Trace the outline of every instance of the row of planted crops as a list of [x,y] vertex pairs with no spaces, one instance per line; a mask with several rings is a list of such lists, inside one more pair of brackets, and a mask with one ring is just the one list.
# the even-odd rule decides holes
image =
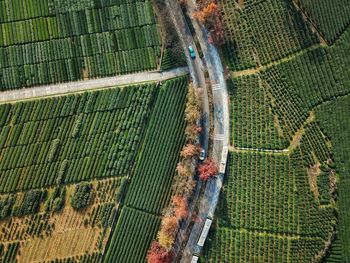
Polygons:
[[[0,18],[0,90],[14,89],[29,86],[71,81],[86,78],[93,78],[153,69],[157,67],[160,54],[160,41],[158,28],[152,6],[151,1],[109,1],[103,4],[96,1],[88,1],[84,4],[74,6],[73,1],[67,0],[67,4],[70,8],[59,10],[54,10],[53,6],[57,5],[49,0],[41,1],[37,7],[38,2],[29,0],[23,5],[28,8],[19,15],[13,10],[21,9],[16,1],[1,1]],[[30,7],[35,7],[39,14],[33,14]]]
[[[324,262],[349,262],[349,216],[345,203],[349,196],[348,185],[347,152],[348,148],[347,137],[348,124],[346,115],[349,109],[349,72],[347,66],[349,62],[349,29],[341,35],[337,34],[337,41],[330,47],[315,47],[303,52],[293,54],[294,57],[263,69],[244,74],[234,73],[229,87],[231,112],[231,140],[235,147],[230,153],[229,165],[219,203],[213,229],[207,241],[202,260],[206,262],[320,262],[323,257]],[[264,61],[274,61],[272,57],[266,60],[266,55],[270,51],[269,45],[279,37],[285,38],[275,46],[281,53],[274,51],[270,53],[282,57],[288,56],[287,49],[296,51],[309,47],[313,42],[305,43],[295,49],[285,48],[285,41],[294,39],[275,31],[276,36],[270,37],[269,43],[258,45],[269,34],[269,30],[259,29],[260,34],[265,35],[262,40],[253,41],[246,35],[240,35],[237,30],[241,29],[249,35],[253,35],[250,26],[255,22],[247,19],[249,13],[259,8],[259,13],[266,11],[264,7],[270,6],[272,11],[271,20],[278,8],[273,1],[236,1],[241,7],[230,2],[223,6],[226,21],[238,21],[235,15],[240,16],[238,25],[232,28],[231,42],[226,42],[223,52],[227,52],[228,45],[234,46],[233,53],[225,53],[228,62],[235,61],[230,67],[235,70],[255,66],[254,61],[249,59],[258,57]],[[286,151],[274,151],[263,153],[265,149],[277,150],[286,149]],[[262,46],[266,53],[260,54]],[[287,12],[294,12],[294,6]],[[260,16],[254,20],[265,19]],[[292,20],[282,26],[291,24]]]
[[[185,127],[184,111],[188,84],[188,78],[184,76],[162,82],[114,88],[36,100],[0,105],[0,148],[2,159],[0,170],[0,187],[1,191],[0,212],[5,212],[7,205],[14,209],[11,199],[19,191],[25,194],[34,191],[51,196],[53,192],[65,192],[66,184],[73,184],[83,181],[94,181],[94,197],[96,202],[84,221],[85,227],[106,228],[105,237],[107,239],[115,211],[115,202],[123,201],[103,258],[107,262],[116,262],[122,259],[131,262],[139,262],[145,259],[150,242],[154,239],[160,223],[162,210],[169,202],[175,170],[181,148],[185,139],[184,131]],[[48,221],[52,215],[38,207],[35,212],[40,216],[40,226],[35,233],[45,235],[50,227]],[[86,260],[101,260],[103,244],[98,253],[87,255]],[[73,254],[71,258],[59,259],[63,262],[79,259]],[[67,217],[65,223],[72,225],[75,218]],[[108,177],[119,177],[115,179],[100,180]],[[25,241],[26,236],[18,229]],[[18,256],[17,249],[13,254]]]
[[165,82],[160,89],[157,100],[151,115],[142,148],[137,157],[137,161],[133,171],[121,213],[119,216],[104,258],[104,262],[141,262],[145,260],[146,254],[151,242],[155,238],[160,222],[160,215],[163,209],[168,203],[170,198],[172,186],[180,151],[185,139],[184,132],[185,127],[184,112],[187,90],[187,78],[183,77]]
[[155,84],[148,84],[120,89],[119,88],[62,97],[58,97],[28,102],[1,105],[2,119],[0,131],[0,141],[2,161],[0,167],[0,186],[1,192],[10,192],[20,190],[24,190],[52,185],[60,174],[64,182],[69,183],[96,178],[109,177],[127,174],[142,135],[152,101],[156,93]]
[[243,4],[243,8],[233,1],[229,0],[221,0],[223,12],[223,20],[225,24],[225,38],[226,42],[223,47],[223,52],[225,57],[225,61],[232,70],[240,70],[266,64],[297,52],[318,42],[317,38],[313,34],[308,26],[303,20],[301,14],[296,10],[291,1],[285,0],[257,1],[238,1]]

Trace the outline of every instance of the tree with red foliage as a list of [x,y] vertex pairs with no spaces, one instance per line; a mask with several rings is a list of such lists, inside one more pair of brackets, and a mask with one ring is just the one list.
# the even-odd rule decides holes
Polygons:
[[168,251],[163,247],[156,241],[153,241],[147,255],[147,262],[150,263],[171,263],[173,259],[173,255],[172,251]]
[[210,2],[204,5],[203,8],[199,11],[194,14],[194,18],[198,19],[198,21],[204,25],[210,33],[209,40],[212,44],[218,45],[222,45],[224,42],[224,33],[223,28],[222,17],[220,9],[218,5],[218,4],[213,1]]
[[215,176],[218,172],[218,168],[214,161],[211,159],[206,159],[200,166],[199,164],[198,170],[199,176],[201,180],[206,181],[210,178]]
[[179,220],[186,218],[188,214],[188,204],[187,199],[179,195],[175,195],[172,199],[172,203],[174,207],[174,211],[175,217]]

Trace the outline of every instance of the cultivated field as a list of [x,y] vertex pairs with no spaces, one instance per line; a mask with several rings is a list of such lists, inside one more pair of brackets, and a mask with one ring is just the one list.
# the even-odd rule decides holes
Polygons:
[[[0,105],[1,115],[0,131],[1,135],[0,218],[0,241],[2,252],[0,259],[4,262],[74,262],[99,262],[108,240],[116,209],[119,205],[119,214],[116,226],[108,249],[118,247],[130,238],[129,250],[121,249],[123,257],[134,255],[136,263],[144,259],[150,243],[158,229],[161,209],[168,203],[176,164],[184,139],[184,110],[188,79],[184,76],[158,84],[154,83],[112,88],[64,96]],[[116,256],[108,251],[106,262],[114,262]],[[138,229],[144,231],[141,239],[140,233]],[[130,230],[132,234],[124,236]],[[122,233],[122,240],[118,239]]]
[[[349,262],[349,218],[345,202],[349,199],[348,182],[348,125],[350,82],[348,65],[350,61],[350,32],[345,21],[349,16],[346,2],[338,1],[328,5],[317,4],[320,8],[315,13],[327,9],[319,18],[320,28],[334,45],[328,46],[320,43],[312,32],[310,24],[304,21],[302,15],[290,1],[222,1],[226,26],[226,43],[223,48],[223,54],[232,72],[229,88],[231,116],[231,138],[230,161],[212,232],[204,250],[203,262],[321,262]],[[264,17],[269,25],[264,28],[265,23],[254,24],[256,20],[263,21]],[[278,12],[284,23],[276,23]],[[333,15],[341,6],[344,10],[338,15]],[[327,23],[327,28],[320,26]],[[295,41],[300,39],[306,42]]]
[[321,126],[327,135],[332,139],[334,156],[336,166],[336,170],[339,174],[338,181],[338,186],[339,198],[337,203],[339,214],[338,234],[336,239],[332,246],[330,254],[326,261],[327,262],[345,262],[350,261],[350,238],[349,234],[350,228],[350,213],[348,209],[348,201],[350,197],[350,180],[349,176],[350,166],[350,147],[348,143],[350,138],[350,125],[349,121],[350,111],[350,96],[348,95],[331,102],[326,103],[317,109],[316,114]]
[[16,0],[0,0],[0,90],[4,90],[45,84],[106,76],[154,69],[158,67],[161,50],[161,42],[157,22],[153,11],[152,2],[147,0],[124,1],[114,0],[105,1],[83,0],[78,1],[72,0],[59,1],[55,0],[26,1]]
[[346,0],[335,0],[329,1],[325,0],[317,1],[317,2],[310,0],[294,0],[306,14],[311,21],[315,24],[318,29],[325,38],[330,43],[334,42],[344,31],[348,27],[350,26],[350,2]]
[[131,182],[125,197],[125,202],[112,235],[110,244],[109,244],[104,262],[115,262],[124,259],[130,262],[141,262],[145,259],[147,250],[156,235],[160,221],[160,217],[162,210],[168,203],[172,189],[173,178],[175,173],[180,151],[185,139],[184,133],[185,125],[184,112],[187,90],[187,79],[185,78],[167,81],[160,89],[149,123],[142,148],[137,158],[137,162],[132,172]]
[[289,0],[254,1],[254,4],[249,1],[241,1],[247,2],[247,6],[243,5],[243,7],[239,5],[233,0],[221,0],[224,17],[223,19],[226,27],[225,34],[225,42],[223,49],[225,61],[231,70],[240,70],[266,64],[273,61],[280,59],[290,54],[317,43],[317,39],[311,32],[311,31],[303,21],[301,16],[293,6]]

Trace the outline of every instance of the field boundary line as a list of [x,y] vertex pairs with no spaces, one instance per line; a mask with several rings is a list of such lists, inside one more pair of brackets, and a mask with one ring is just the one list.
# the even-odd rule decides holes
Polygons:
[[272,67],[292,60],[301,56],[310,51],[315,50],[315,49],[324,47],[324,45],[318,43],[308,47],[295,52],[282,58],[268,63],[257,67],[254,67],[236,71],[232,71],[230,72],[230,76],[231,78],[235,78],[245,76],[254,75],[260,73],[260,72]]

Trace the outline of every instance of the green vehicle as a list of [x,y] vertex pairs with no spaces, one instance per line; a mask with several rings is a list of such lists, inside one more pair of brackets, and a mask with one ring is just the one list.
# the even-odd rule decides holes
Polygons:
[[190,55],[191,58],[194,59],[196,58],[196,56],[194,48],[191,46],[188,47],[188,48]]

